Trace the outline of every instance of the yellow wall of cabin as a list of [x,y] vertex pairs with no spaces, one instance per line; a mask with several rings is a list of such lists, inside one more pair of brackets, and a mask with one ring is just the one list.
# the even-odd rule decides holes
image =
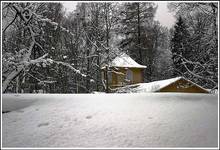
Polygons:
[[[209,92],[193,84],[189,84],[192,86],[187,87],[187,83],[191,83],[189,81],[182,79],[179,80],[159,90],[158,92],[178,92],[193,93],[207,93]],[[185,89],[184,87],[185,85]]]
[[126,76],[126,69],[124,68],[118,68],[117,72],[123,73],[125,75],[118,74],[113,72],[112,75],[112,82],[109,82],[109,84],[111,88],[118,87],[122,86],[125,84],[125,85],[133,84],[139,83],[143,82],[143,69],[139,68],[127,68],[131,70],[133,74],[133,78],[132,82],[128,83],[124,84],[126,83],[124,83],[124,80]]
[[[194,93],[209,93],[208,91],[184,79],[181,79],[177,81],[163,88],[156,92],[177,92]],[[115,73],[112,73],[112,82],[109,82],[109,85],[111,88],[115,88],[123,86],[122,82],[124,81],[126,73],[126,69],[124,68],[118,68],[118,72],[124,73],[124,75],[120,75]],[[142,83],[143,81],[143,69],[137,68],[129,68],[133,73],[133,81],[132,83],[128,83],[127,85],[130,84]],[[104,78],[104,69],[102,73],[102,78]],[[187,84],[189,84],[189,86],[187,87],[183,87],[187,85]]]

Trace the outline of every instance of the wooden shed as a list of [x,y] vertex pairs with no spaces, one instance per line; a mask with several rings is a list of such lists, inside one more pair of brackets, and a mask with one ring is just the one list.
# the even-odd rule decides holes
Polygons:
[[109,71],[107,71],[105,66],[102,67],[102,79],[106,80],[107,75],[105,74],[108,72],[108,83],[110,88],[114,88],[121,87],[127,85],[133,84],[142,83],[144,79],[143,72],[146,67],[147,66],[141,65],[136,62],[130,57],[126,54],[124,53],[114,59],[109,65]]
[[208,93],[210,92],[197,84],[183,77],[176,77],[178,78],[174,78],[174,81],[165,86],[161,87],[157,92],[177,92],[194,93]]
[[130,92],[136,93],[155,92],[174,92],[193,93],[208,93],[210,92],[206,89],[191,81],[183,77],[175,77],[177,78],[173,78],[164,80],[155,81],[147,83],[142,83],[131,85],[130,85],[116,89],[117,92],[120,93],[125,93],[129,91]]
[[193,93],[208,93],[210,92],[206,89],[191,81],[183,77],[177,77],[175,78],[174,78],[163,80],[151,82],[144,85],[143,85],[146,90],[154,92],[176,92]]

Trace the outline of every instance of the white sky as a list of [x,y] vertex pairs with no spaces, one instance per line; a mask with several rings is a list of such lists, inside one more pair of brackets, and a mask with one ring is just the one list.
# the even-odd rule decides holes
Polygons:
[[170,13],[167,7],[167,2],[154,2],[158,4],[158,8],[156,13],[155,16],[155,20],[158,20],[162,25],[167,27],[170,28],[175,24],[175,18],[171,12]]
[[[158,4],[158,8],[155,16],[155,20],[157,20],[161,23],[160,24],[169,28],[170,28],[174,25],[175,21],[175,19],[172,13],[170,13],[167,7],[167,2],[156,2],[156,1],[154,2]],[[70,12],[74,10],[76,6],[77,2],[65,1],[67,2],[62,2],[63,5],[67,12]]]

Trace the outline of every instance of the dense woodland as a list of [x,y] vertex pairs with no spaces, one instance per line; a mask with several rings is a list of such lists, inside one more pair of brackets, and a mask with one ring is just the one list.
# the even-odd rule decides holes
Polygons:
[[147,66],[144,73],[144,82],[166,79],[178,76],[183,76],[208,89],[218,89],[218,81],[218,7],[218,3],[169,3],[168,7],[175,15],[177,20],[173,28],[169,29],[161,25],[154,17],[157,10],[157,5],[151,2],[133,3],[100,2],[98,3],[78,3],[75,10],[67,14],[61,3],[6,3],[4,2],[2,6],[2,92],[31,93],[43,92],[46,93],[90,93],[94,91],[106,91],[109,82],[101,79],[101,67],[108,63],[122,52],[126,53],[139,63]]

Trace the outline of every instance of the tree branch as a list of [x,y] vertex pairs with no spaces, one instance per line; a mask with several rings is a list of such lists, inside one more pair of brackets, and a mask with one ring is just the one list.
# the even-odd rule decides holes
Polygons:
[[18,14],[17,12],[13,20],[7,25],[3,31],[3,33],[4,35],[9,26],[13,24],[16,19],[18,15]]

